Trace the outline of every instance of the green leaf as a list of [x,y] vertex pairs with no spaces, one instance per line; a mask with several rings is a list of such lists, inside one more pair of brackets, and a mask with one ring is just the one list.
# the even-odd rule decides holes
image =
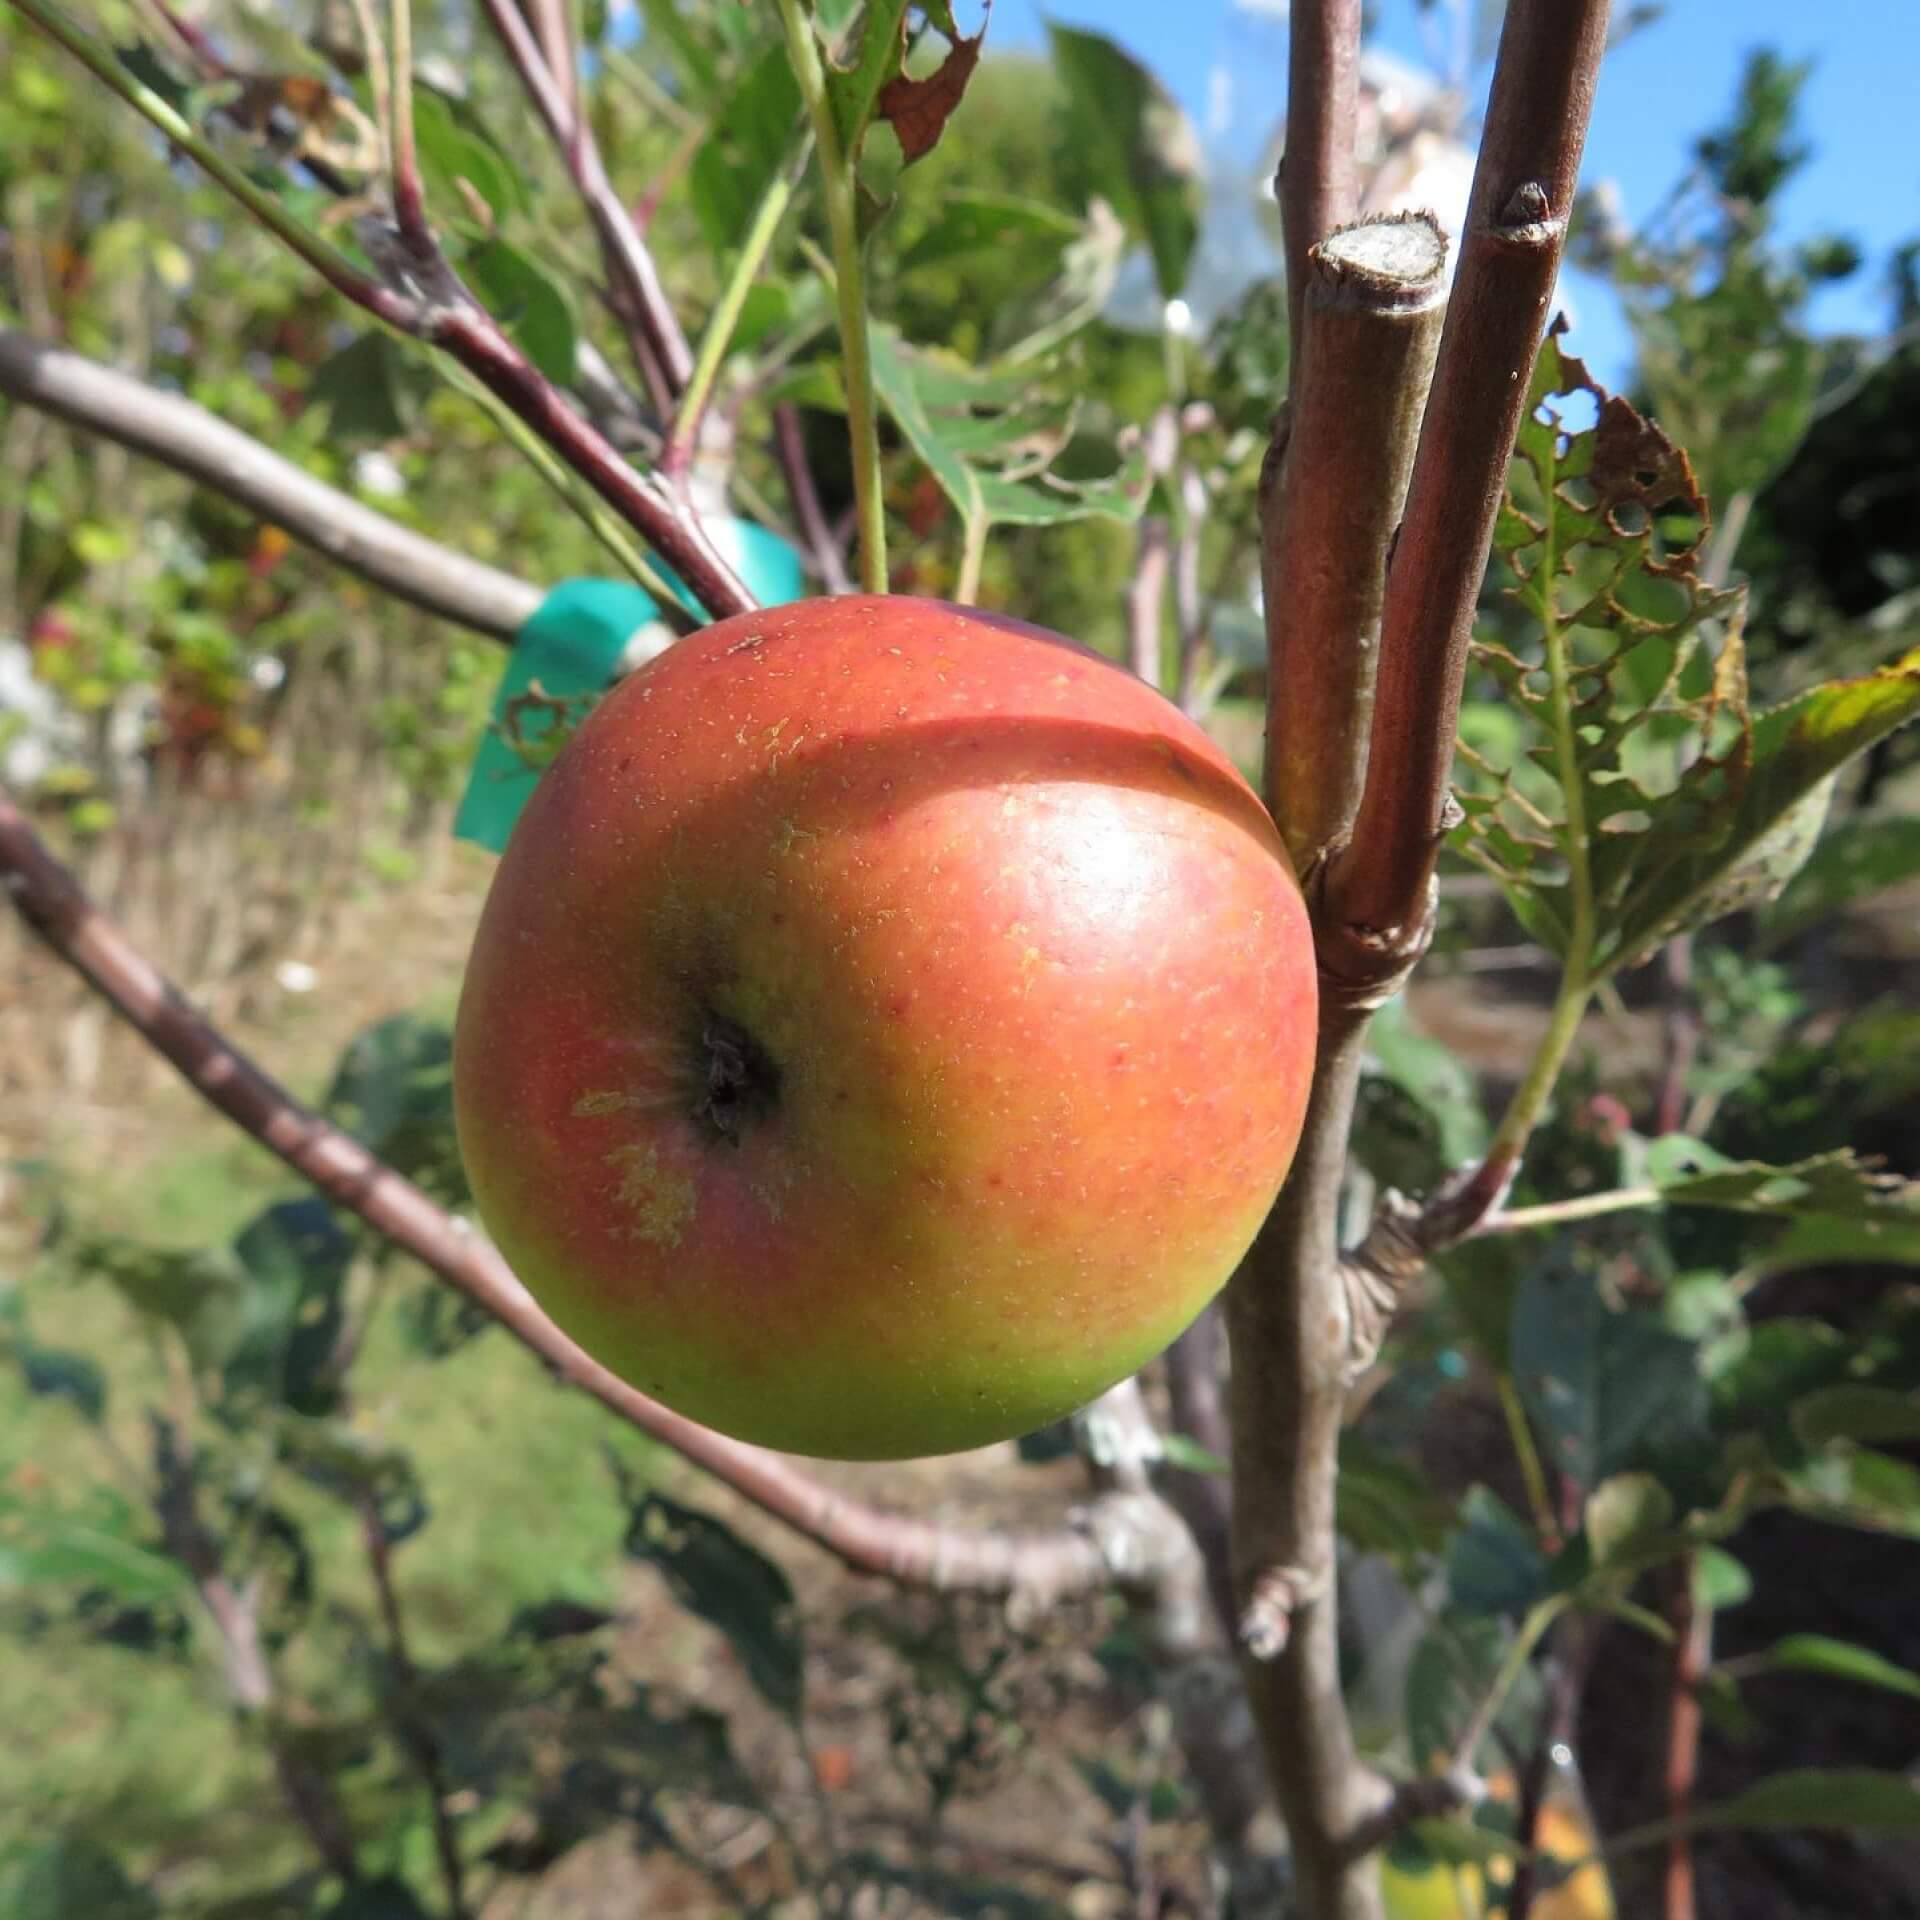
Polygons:
[[1696,1345],[1671,1333],[1649,1310],[1610,1308],[1592,1277],[1548,1262],[1535,1267],[1523,1281],[1515,1307],[1510,1362],[1520,1393],[1543,1431],[1554,1464],[1588,1489],[1627,1466],[1658,1437],[1672,1438],[1704,1423],[1705,1400]]
[[136,1603],[175,1599],[191,1589],[185,1571],[172,1559],[142,1543],[145,1525],[126,1502],[98,1488],[85,1505],[72,1511],[31,1501],[7,1486],[0,1486],[0,1592],[55,1585],[103,1589],[121,1602]]
[[909,0],[869,0],[860,15],[857,43],[849,50],[851,57],[827,63],[827,88],[829,104],[843,153],[856,160],[882,89],[900,74],[906,49]]
[[1920,1539],[1920,1472],[1903,1460],[1862,1447],[1833,1447],[1785,1476],[1789,1503],[1799,1510],[1869,1530]]
[[1548,1564],[1530,1530],[1488,1489],[1478,1485],[1468,1491],[1460,1507],[1460,1523],[1446,1551],[1447,1586],[1452,1602],[1462,1613],[1519,1616],[1546,1592]]
[[247,1279],[230,1252],[214,1248],[174,1249],[150,1247],[120,1236],[100,1236],[74,1243],[66,1254],[76,1275],[107,1280],[142,1315],[177,1329],[196,1368],[221,1366],[241,1335]]
[[1454,1050],[1417,1028],[1401,995],[1382,1008],[1370,1026],[1353,1131],[1353,1150],[1376,1180],[1406,1192],[1427,1192],[1446,1174],[1480,1156],[1488,1140],[1484,1109],[1472,1074]]
[[301,1413],[321,1415],[331,1407],[338,1393],[336,1355],[345,1320],[345,1290],[353,1249],[327,1201],[312,1196],[271,1206],[246,1227],[234,1242],[234,1256],[246,1280],[239,1339],[224,1361],[224,1387],[227,1395],[257,1395]]
[[792,1590],[783,1570],[718,1520],[649,1490],[633,1501],[625,1543],[627,1554],[657,1567],[680,1603],[723,1633],[759,1692],[784,1715],[797,1719],[802,1703],[802,1641]]
[[1920,1441],[1920,1399],[1908,1391],[1866,1384],[1841,1384],[1822,1389],[1805,1396],[1793,1410],[1793,1423],[1800,1436],[1812,1446],[1839,1439],[1882,1444]]
[[36,1397],[67,1399],[88,1422],[97,1424],[104,1415],[108,1382],[102,1369],[87,1355],[44,1346],[33,1337],[26,1323],[24,1308],[17,1290],[0,1288],[0,1354],[9,1354],[20,1370],[27,1392]]
[[1762,1652],[1740,1659],[1742,1672],[1752,1669],[1808,1671],[1880,1688],[1920,1700],[1920,1675],[1866,1648],[1823,1635],[1804,1633],[1787,1636]]
[[1697,1811],[1687,1823],[1695,1830],[1777,1828],[1898,1831],[1920,1829],[1920,1782],[1900,1773],[1862,1769],[1794,1770],[1766,1777],[1731,1799]]
[[1698,1604],[1715,1612],[1743,1604],[1754,1591],[1752,1578],[1745,1566],[1731,1554],[1718,1547],[1706,1546],[1697,1550],[1694,1565],[1694,1586]]
[[[1404,1704],[1409,1750],[1417,1767],[1424,1769],[1445,1761],[1494,1682],[1510,1640],[1510,1631],[1499,1617],[1465,1614],[1452,1604],[1441,1612],[1413,1649],[1407,1665]],[[1524,1682],[1509,1696],[1508,1707],[1523,1715],[1530,1686]]]
[[1154,75],[1105,35],[1055,24],[1049,28],[1054,63],[1069,93],[1075,144],[1083,158],[1091,191],[1108,201],[1134,239],[1149,248],[1161,297],[1170,300],[1182,291],[1198,239],[1204,191],[1200,145],[1187,116]]
[[386,333],[376,330],[365,333],[319,366],[309,387],[309,403],[326,410],[332,435],[341,440],[390,440],[412,429],[433,377],[421,360]]
[[[1576,871],[1584,863],[1593,904],[1590,966],[1606,972],[1628,962],[1638,907],[1694,849],[1725,844],[1739,806],[1751,755],[1744,655],[1736,626],[1710,655],[1699,632],[1705,623],[1736,612],[1739,595],[1704,584],[1696,571],[1706,515],[1684,453],[1561,349],[1556,330],[1540,351],[1496,529],[1495,546],[1515,582],[1510,591],[1543,635],[1539,652],[1483,643],[1475,652],[1525,726],[1522,750],[1504,763],[1463,744],[1466,769],[1455,848],[1499,878],[1523,924],[1557,953],[1570,954],[1576,915]],[[1584,411],[1593,424],[1570,426]]]
[[320,1911],[321,1920],[431,1920],[430,1913],[404,1881],[396,1877],[385,1877],[348,1887]]
[[1445,1540],[1449,1510],[1420,1469],[1411,1462],[1389,1454],[1350,1429],[1341,1433],[1336,1487],[1336,1527],[1342,1538],[1360,1550],[1401,1556],[1437,1552]]
[[130,1880],[113,1854],[80,1834],[63,1834],[38,1844],[29,1844],[19,1854],[0,1860],[0,1910],[11,1920],[132,1920],[156,1920],[163,1910],[157,1897]]
[[407,1013],[386,1019],[360,1033],[344,1051],[322,1105],[327,1116],[352,1133],[375,1155],[450,1205],[466,1205],[469,1195],[454,1131],[451,1074],[451,1033],[445,1026]]
[[695,154],[690,175],[693,206],[709,251],[730,257],[745,237],[765,192],[784,163],[802,113],[801,96],[783,44],[776,39],[749,66]]
[[1144,451],[1137,451],[1105,479],[1069,484],[1045,471],[1073,436],[1074,408],[1042,395],[1033,374],[1008,369],[980,371],[953,360],[908,347],[891,327],[875,326],[871,338],[874,378],[882,403],[967,524],[1049,525],[1093,515],[1130,523],[1143,511],[1148,490]]
[[1920,818],[1908,815],[1853,816],[1828,832],[1764,917],[1768,942],[1778,941],[1830,917],[1863,898],[1920,876]]
[[982,253],[1022,246],[1061,252],[1083,232],[1080,223],[1049,204],[1008,194],[958,192],[945,197],[931,223],[898,257],[895,270],[902,274]]
[[1677,1134],[1663,1136],[1648,1145],[1647,1173],[1669,1204],[1707,1206],[1776,1217],[1834,1216],[1854,1223],[1883,1222],[1891,1226],[1920,1228],[1920,1185],[1877,1172],[1846,1148],[1783,1166],[1733,1160],[1698,1141]]
[[1819,800],[1824,785],[1844,764],[1920,714],[1920,647],[1878,671],[1857,679],[1829,682],[1753,718],[1749,772],[1727,832],[1666,864],[1653,883],[1637,893],[1619,931],[1613,966],[1636,965],[1672,934],[1773,895],[1792,875],[1767,865],[1786,837],[1804,830],[1807,808]]
[[470,231],[478,222],[469,200],[458,183],[464,181],[497,218],[526,209],[528,198],[521,175],[485,136],[461,122],[456,106],[429,86],[415,86],[414,125],[422,177],[429,207],[436,219]]
[[431,1510],[410,1455],[339,1418],[311,1418],[288,1413],[273,1428],[281,1455],[306,1481],[355,1507],[369,1495],[385,1538],[395,1545],[426,1526]]
[[1622,1551],[1664,1534],[1674,1518],[1674,1503],[1666,1488],[1651,1474],[1639,1472],[1611,1475],[1596,1488],[1585,1503],[1584,1528],[1595,1568],[1603,1569],[1623,1556]]
[[483,302],[540,373],[557,385],[570,386],[575,377],[578,342],[574,311],[564,282],[548,274],[518,249],[496,238],[467,251],[461,263],[463,273],[473,284]]

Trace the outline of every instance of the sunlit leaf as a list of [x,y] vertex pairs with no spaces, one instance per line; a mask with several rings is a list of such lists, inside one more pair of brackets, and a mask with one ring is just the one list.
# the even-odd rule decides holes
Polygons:
[[1135,240],[1148,246],[1162,298],[1173,299],[1184,287],[1199,233],[1204,187],[1200,144],[1185,113],[1158,80],[1112,39],[1097,33],[1056,24],[1049,27],[1054,63],[1066,85],[1072,105],[1076,141],[1094,193],[1107,200]]
[[1527,726],[1525,750],[1505,765],[1463,745],[1468,768],[1455,846],[1499,878],[1526,926],[1559,953],[1571,951],[1578,916],[1575,865],[1585,862],[1591,895],[1590,966],[1606,970],[1623,962],[1623,922],[1662,873],[1690,849],[1719,845],[1731,831],[1750,761],[1744,657],[1736,625],[1709,652],[1701,627],[1736,612],[1738,596],[1701,581],[1697,568],[1705,511],[1684,454],[1560,348],[1557,332],[1542,345],[1494,539],[1514,582],[1511,592],[1544,636],[1539,653],[1486,643],[1475,652]]
[[900,253],[895,269],[902,274],[1016,244],[1061,251],[1081,233],[1081,224],[1048,203],[1000,193],[955,193],[944,197],[933,220],[914,242]]
[[1036,377],[1018,370],[981,370],[907,346],[891,328],[876,326],[871,340],[875,384],[888,411],[966,524],[1048,525],[1091,515],[1130,522],[1143,510],[1147,491],[1145,456],[1138,450],[1104,480],[1070,483],[1054,477],[1047,469],[1073,436],[1074,407],[1043,394]]

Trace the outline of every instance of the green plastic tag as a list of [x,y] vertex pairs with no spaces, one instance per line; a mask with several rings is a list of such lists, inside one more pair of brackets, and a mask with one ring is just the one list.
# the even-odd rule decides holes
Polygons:
[[[502,850],[550,755],[605,690],[633,639],[658,619],[659,607],[651,596],[629,583],[579,578],[557,584],[518,632],[453,825],[454,834],[498,853]],[[738,520],[717,525],[718,544],[757,598],[768,606],[792,602],[805,592],[800,557],[790,545],[764,528]],[[681,599],[697,614],[698,606],[675,580]]]
[[563,723],[569,732],[607,685],[632,637],[657,619],[658,606],[651,596],[629,584],[584,578],[563,582],[554,588],[518,632],[454,822],[454,834],[500,853],[539,776],[542,743]]

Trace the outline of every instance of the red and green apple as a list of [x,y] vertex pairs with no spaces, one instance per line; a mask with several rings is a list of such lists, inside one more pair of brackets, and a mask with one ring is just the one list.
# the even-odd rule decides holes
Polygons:
[[1316,1035],[1315,981],[1307,916],[1283,847],[1259,800],[1204,732],[1156,692],[1094,653],[1018,621],[923,599],[845,596],[741,615],[686,638],[620,684],[591,715],[536,789],[505,853],[480,923],[458,1015],[454,1068],[458,1132],[481,1218],[558,1325],[639,1389],[723,1432],[793,1452],[897,1458],[962,1449],[1039,1428],[1135,1370],[1195,1318],[1245,1252],[1285,1175],[1302,1122]]

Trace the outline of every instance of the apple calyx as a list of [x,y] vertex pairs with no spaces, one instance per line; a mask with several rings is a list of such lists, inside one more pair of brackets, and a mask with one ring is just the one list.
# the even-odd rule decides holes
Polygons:
[[700,1095],[693,1108],[693,1119],[711,1139],[738,1148],[746,1131],[777,1107],[781,1080],[780,1069],[752,1034],[737,1022],[709,1009],[705,1017],[698,1042],[698,1057],[703,1064]]

